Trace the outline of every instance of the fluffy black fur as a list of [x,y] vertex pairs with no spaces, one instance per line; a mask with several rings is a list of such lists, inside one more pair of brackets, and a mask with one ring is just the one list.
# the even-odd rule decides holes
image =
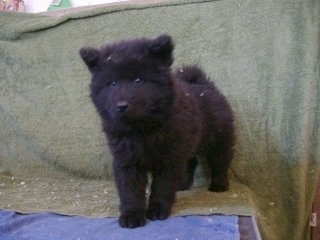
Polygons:
[[[91,90],[91,98],[102,120],[103,125],[113,157],[113,167],[116,184],[120,199],[120,207],[121,215],[119,219],[120,226],[131,228],[143,226],[147,218],[151,220],[166,219],[170,214],[175,197],[175,193],[179,190],[186,190],[191,186],[195,169],[198,163],[196,156],[202,156],[206,158],[211,170],[211,183],[209,187],[209,191],[226,191],[228,187],[228,180],[227,171],[233,156],[233,147],[235,142],[232,111],[225,98],[198,66],[185,66],[172,73],[170,66],[173,62],[172,52],[174,47],[171,37],[167,35],[161,35],[154,39],[137,39],[122,41],[106,46],[99,50],[92,48],[81,48],[80,55],[92,73]],[[146,198],[147,175],[148,171],[152,176],[151,193],[147,207]]]

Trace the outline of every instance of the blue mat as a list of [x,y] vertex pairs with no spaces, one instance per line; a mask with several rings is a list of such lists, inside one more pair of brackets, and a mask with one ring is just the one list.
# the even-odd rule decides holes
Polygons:
[[240,235],[238,225],[238,216],[223,216],[219,215],[201,216],[172,217],[164,221],[149,221],[145,227],[133,229],[126,229],[120,228],[116,218],[90,218],[79,216],[66,216],[50,213],[22,214],[11,211],[0,210],[0,240],[26,240],[63,239],[82,240],[86,239],[103,240],[163,240],[230,240],[240,240]]

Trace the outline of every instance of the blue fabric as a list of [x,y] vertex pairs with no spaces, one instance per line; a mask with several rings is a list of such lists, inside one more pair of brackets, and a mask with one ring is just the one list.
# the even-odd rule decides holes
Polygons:
[[133,229],[124,229],[118,226],[117,218],[90,218],[79,216],[66,216],[50,213],[22,214],[10,211],[6,211],[0,210],[0,240],[13,240],[17,239],[22,240],[38,240],[50,239],[55,240],[59,239],[82,240],[87,239],[102,240],[133,240],[137,239],[142,240],[200,240],[239,240],[240,236],[238,228],[238,216],[224,216],[220,215],[200,216],[172,217],[164,221],[149,221],[145,227]]

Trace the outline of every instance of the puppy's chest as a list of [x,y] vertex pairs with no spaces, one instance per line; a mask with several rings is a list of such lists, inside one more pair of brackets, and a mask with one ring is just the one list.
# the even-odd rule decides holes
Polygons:
[[128,159],[131,163],[134,162],[139,165],[142,165],[148,169],[153,169],[161,166],[161,165],[167,158],[170,154],[171,150],[173,146],[172,142],[170,141],[170,137],[162,133],[158,134],[151,135],[142,137],[137,137],[129,139],[126,139],[126,143],[122,146],[121,141],[119,146],[122,150],[120,154],[122,155],[130,156],[131,159]]
[[161,133],[160,133],[153,135],[140,139],[139,144],[140,142],[141,152],[142,156],[141,157],[144,161],[148,162],[153,161],[159,158],[163,158],[163,156],[167,155],[170,150],[172,143],[169,136],[165,134]]

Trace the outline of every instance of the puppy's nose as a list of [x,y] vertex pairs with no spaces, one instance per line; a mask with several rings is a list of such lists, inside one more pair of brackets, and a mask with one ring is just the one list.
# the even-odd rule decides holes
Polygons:
[[120,101],[118,102],[117,102],[116,106],[118,110],[118,112],[124,112],[128,107],[128,102],[126,101]]

